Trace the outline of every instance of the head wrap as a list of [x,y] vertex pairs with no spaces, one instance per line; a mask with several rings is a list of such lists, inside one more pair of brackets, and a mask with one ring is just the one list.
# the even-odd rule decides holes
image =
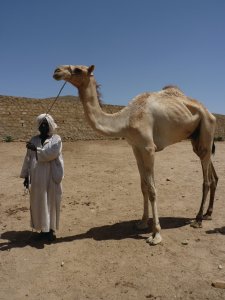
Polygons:
[[51,115],[45,113],[41,114],[37,117],[37,123],[38,129],[44,119],[46,119],[48,123],[49,127],[49,133],[51,136],[57,127],[57,125],[54,121],[53,117]]

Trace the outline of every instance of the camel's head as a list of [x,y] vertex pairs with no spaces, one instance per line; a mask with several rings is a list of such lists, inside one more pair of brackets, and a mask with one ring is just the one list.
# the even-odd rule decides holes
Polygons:
[[91,76],[93,76],[94,65],[89,66],[91,67],[83,66],[61,65],[63,66],[60,66],[54,71],[53,78],[57,80],[64,80],[71,83],[72,84],[78,88],[85,85],[89,82]]

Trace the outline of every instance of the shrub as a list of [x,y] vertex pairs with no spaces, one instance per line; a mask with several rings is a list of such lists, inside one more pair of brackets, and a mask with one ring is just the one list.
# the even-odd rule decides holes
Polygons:
[[12,142],[13,141],[13,137],[9,135],[8,135],[4,137],[3,140],[5,142]]
[[223,141],[223,137],[219,136],[218,136],[213,139],[216,141]]

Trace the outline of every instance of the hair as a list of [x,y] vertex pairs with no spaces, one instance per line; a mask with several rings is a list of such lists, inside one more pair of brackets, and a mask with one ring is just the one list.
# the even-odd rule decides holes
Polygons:
[[168,85],[162,88],[162,90],[166,92],[164,93],[167,93],[168,96],[179,96],[184,95],[181,89],[174,85]]
[[183,91],[178,87],[175,85],[167,85],[163,87],[162,90],[173,89],[179,90],[181,92]]
[[101,86],[101,84],[99,84],[96,82],[95,81],[96,86],[97,96],[100,107],[104,106],[103,105],[102,94],[100,90]]

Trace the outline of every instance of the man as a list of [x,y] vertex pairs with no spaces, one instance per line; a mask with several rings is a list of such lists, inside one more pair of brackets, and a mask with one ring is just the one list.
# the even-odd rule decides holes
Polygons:
[[54,133],[57,126],[52,117],[48,114],[42,114],[37,117],[37,123],[40,134],[33,137],[31,139],[26,145],[27,151],[21,171],[20,177],[24,179],[24,186],[28,188],[30,183],[30,201],[31,223],[31,227],[40,232],[39,237],[41,239],[46,239],[51,242],[56,238],[55,232],[59,227],[59,223],[60,207],[62,195],[62,187],[61,183],[64,173],[64,166],[62,154],[62,142],[60,136]]

